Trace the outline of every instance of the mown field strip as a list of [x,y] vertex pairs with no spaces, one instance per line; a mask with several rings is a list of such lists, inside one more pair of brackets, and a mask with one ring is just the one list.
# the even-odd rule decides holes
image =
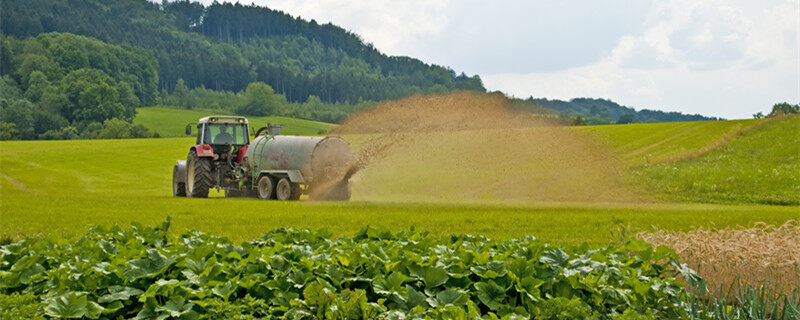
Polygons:
[[573,128],[581,132],[585,132],[598,138],[620,154],[620,159],[630,166],[637,166],[660,163],[676,159],[708,149],[753,126],[767,120],[751,119],[745,120],[713,121],[658,123],[643,123],[620,125],[590,126]]

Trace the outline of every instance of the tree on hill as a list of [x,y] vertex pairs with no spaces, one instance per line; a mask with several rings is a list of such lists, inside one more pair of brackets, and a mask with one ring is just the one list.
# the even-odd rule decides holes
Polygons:
[[633,123],[635,120],[635,118],[633,114],[627,114],[620,116],[618,120],[615,122],[618,124],[624,124]]
[[262,82],[254,82],[249,84],[245,91],[245,96],[246,104],[239,108],[238,112],[243,115],[260,116],[272,115],[276,114],[280,101],[278,97],[270,86]]
[[774,105],[771,112],[766,117],[772,117],[791,114],[796,114],[800,113],[800,105],[792,105],[786,102],[782,102]]

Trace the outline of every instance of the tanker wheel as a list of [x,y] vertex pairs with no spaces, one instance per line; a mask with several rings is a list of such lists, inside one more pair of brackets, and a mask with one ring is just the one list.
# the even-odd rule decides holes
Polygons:
[[300,189],[298,184],[293,183],[287,178],[281,178],[278,182],[276,188],[276,195],[277,199],[282,201],[293,200],[298,200],[300,196]]
[[207,158],[199,158],[195,150],[191,150],[187,159],[186,191],[187,197],[203,198],[207,197],[212,184],[211,167],[211,161]]
[[175,165],[173,171],[172,188],[173,186],[173,196],[176,197],[185,197],[186,193],[185,182],[179,181],[178,180],[178,172],[177,172],[179,169],[177,165]]
[[273,199],[275,192],[275,185],[272,178],[268,174],[264,174],[258,180],[256,193],[258,198],[262,200],[266,200]]

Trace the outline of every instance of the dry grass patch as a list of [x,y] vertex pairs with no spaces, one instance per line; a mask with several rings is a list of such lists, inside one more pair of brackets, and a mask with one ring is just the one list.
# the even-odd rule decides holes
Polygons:
[[800,221],[791,220],[780,226],[768,225],[764,223],[758,223],[749,228],[740,227],[715,230],[702,229],[686,232],[659,230],[652,232],[639,233],[637,237],[655,246],[663,245],[675,249],[682,261],[691,267],[708,282],[710,291],[724,295],[735,294],[745,287],[756,287],[765,286],[784,294],[788,294],[800,287]]

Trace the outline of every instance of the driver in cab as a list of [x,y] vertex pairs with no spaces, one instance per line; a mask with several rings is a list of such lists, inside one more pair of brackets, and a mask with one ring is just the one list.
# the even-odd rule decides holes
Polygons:
[[224,125],[220,126],[220,132],[214,137],[213,142],[215,144],[233,144],[234,140],[232,135],[229,131],[231,130],[230,126],[226,125]]

